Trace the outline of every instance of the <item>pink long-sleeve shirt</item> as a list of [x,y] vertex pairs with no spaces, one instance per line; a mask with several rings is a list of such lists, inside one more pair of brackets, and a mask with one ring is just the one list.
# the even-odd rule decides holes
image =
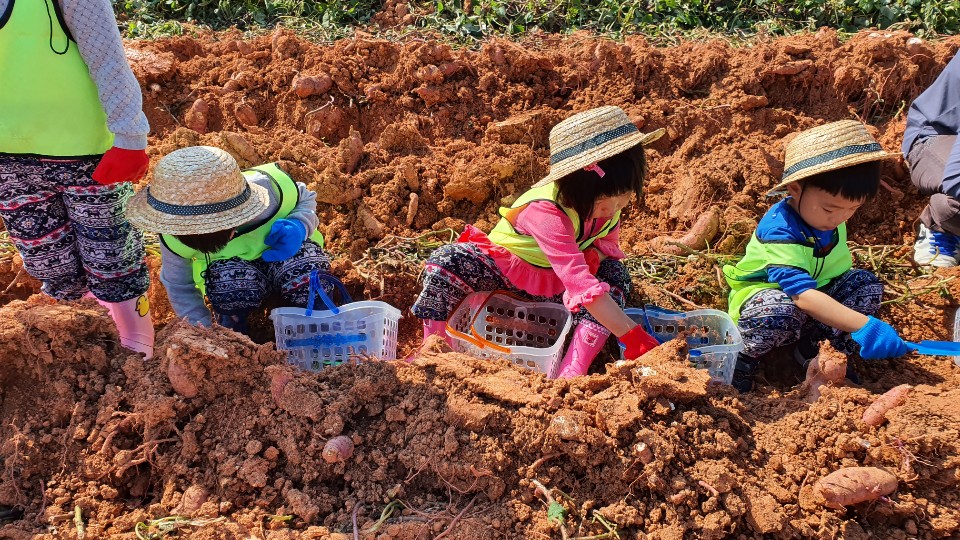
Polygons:
[[[528,205],[519,215],[514,227],[518,232],[532,236],[550,263],[551,268],[543,268],[532,265],[504,248],[490,241],[485,233],[469,225],[461,236],[459,240],[474,243],[494,260],[500,270],[513,285],[533,295],[542,296],[554,296],[563,292],[563,303],[569,310],[576,310],[580,304],[589,304],[597,297],[609,291],[609,285],[599,281],[591,270],[584,253],[579,249],[573,224],[568,216],[554,204],[546,201],[536,201]],[[597,250],[608,258],[619,260],[626,257],[619,246],[619,234],[620,228],[619,224],[604,237],[594,241],[590,247]],[[589,237],[595,234],[605,225],[605,220],[588,219],[584,226]]]

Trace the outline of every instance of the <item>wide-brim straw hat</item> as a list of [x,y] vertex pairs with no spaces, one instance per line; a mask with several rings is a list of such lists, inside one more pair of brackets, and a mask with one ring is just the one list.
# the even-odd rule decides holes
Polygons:
[[891,157],[869,133],[865,125],[856,120],[843,120],[819,126],[799,133],[786,145],[783,176],[780,183],[770,190],[769,194],[781,193],[791,183],[825,172],[863,163],[885,159]]
[[222,149],[205,146],[195,146],[174,151],[163,158],[156,165],[152,182],[130,199],[126,212],[128,220],[135,226],[143,230],[173,235],[204,234],[230,229],[248,222],[261,214],[269,206],[269,195],[266,188],[247,182],[234,158]]
[[621,108],[614,106],[604,106],[575,114],[555,125],[550,131],[549,140],[551,154],[549,174],[532,187],[538,187],[548,184],[573,172],[613,156],[638,145],[648,145],[660,138],[664,132],[662,128],[649,133],[642,133]]

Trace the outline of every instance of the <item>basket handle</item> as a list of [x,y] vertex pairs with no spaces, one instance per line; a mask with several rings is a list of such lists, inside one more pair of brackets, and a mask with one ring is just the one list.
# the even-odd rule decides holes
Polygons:
[[[479,308],[474,315],[470,322],[470,333],[474,339],[473,340],[475,344],[482,348],[490,348],[498,352],[506,354],[512,354],[512,349],[499,345],[479,336],[476,332],[474,328],[477,319],[481,314],[483,310]],[[517,298],[520,298],[509,293],[509,291],[504,291],[494,290],[488,294],[480,305],[481,308],[485,305],[494,294],[501,293]]]
[[312,270],[310,277],[308,299],[305,314],[308,317],[312,315],[314,308],[315,296],[319,295],[326,308],[331,311],[334,315],[338,315],[340,310],[325,291],[321,285],[321,280],[331,283],[340,294],[345,303],[351,303],[352,299],[342,282],[335,276],[327,272],[319,270]]

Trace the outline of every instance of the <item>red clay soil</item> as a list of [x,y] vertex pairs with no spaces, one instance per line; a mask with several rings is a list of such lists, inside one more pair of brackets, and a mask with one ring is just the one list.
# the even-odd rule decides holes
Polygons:
[[[21,277],[0,299],[1,504],[22,507],[24,518],[0,528],[0,538],[135,538],[136,524],[177,514],[197,519],[177,531],[183,539],[350,539],[356,533],[364,539],[585,537],[607,533],[602,520],[616,525],[621,538],[944,538],[960,536],[959,369],[948,359],[915,356],[867,364],[852,357],[864,386],[826,385],[813,404],[793,390],[800,368],[768,369],[756,392],[740,396],[685,365],[682,346],[669,343],[636,363],[597,365],[597,374],[574,381],[552,381],[506,364],[439,352],[412,362],[371,362],[306,373],[287,368],[282,355],[223,329],[199,329],[175,322],[158,285],[150,293],[161,322],[156,358],[148,363],[118,347],[116,331],[103,309],[91,303],[57,304],[36,296],[21,302],[37,285]],[[628,253],[649,254],[651,239],[682,234],[706,209],[718,206],[721,232],[711,245],[735,254],[770,201],[762,196],[780,175],[783,141],[790,133],[827,121],[859,116],[870,123],[884,148],[896,154],[904,123],[901,107],[932,81],[960,44],[958,39],[907,45],[908,33],[860,33],[845,43],[826,30],[738,49],[720,41],[655,48],[638,36],[619,43],[578,33],[571,37],[539,36],[521,44],[492,39],[476,52],[418,38],[395,44],[364,34],[329,45],[310,44],[285,31],[245,41],[237,32],[129,43],[129,56],[144,89],[153,161],[179,146],[222,145],[245,166],[276,160],[319,193],[319,214],[336,266],[355,293],[408,307],[418,291],[414,274],[397,272],[366,279],[351,265],[388,234],[410,236],[471,223],[490,229],[497,210],[547,171],[549,127],[572,112],[604,104],[621,105],[644,131],[666,127],[667,135],[651,147],[646,200],[627,216],[622,245]],[[851,222],[851,238],[860,243],[904,245],[923,203],[896,158],[883,170],[887,188]],[[827,509],[812,496],[812,484],[829,473],[850,466],[881,467],[898,475],[899,489],[889,496],[843,510]],[[955,279],[937,291],[885,307],[882,314],[910,339],[950,339],[947,330],[959,285]],[[709,260],[693,257],[663,281],[636,281],[634,301],[676,305],[670,293],[722,309],[724,295]],[[903,405],[887,413],[888,424],[869,428],[860,418],[878,394],[904,383],[916,386]],[[325,442],[341,434],[352,438],[356,451],[342,463],[322,460]],[[533,481],[544,485],[569,513],[561,532]],[[416,345],[415,320],[405,318],[401,354]],[[17,264],[0,267],[0,291],[18,272]],[[381,521],[391,500],[404,505]],[[960,276],[960,271],[941,271],[933,280]]]

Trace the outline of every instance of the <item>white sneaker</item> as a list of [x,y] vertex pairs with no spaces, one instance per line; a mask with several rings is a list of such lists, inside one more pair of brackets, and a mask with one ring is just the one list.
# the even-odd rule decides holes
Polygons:
[[914,260],[921,265],[931,265],[937,267],[952,267],[958,265],[958,245],[960,238],[950,233],[931,231],[925,225],[920,224],[914,248]]

